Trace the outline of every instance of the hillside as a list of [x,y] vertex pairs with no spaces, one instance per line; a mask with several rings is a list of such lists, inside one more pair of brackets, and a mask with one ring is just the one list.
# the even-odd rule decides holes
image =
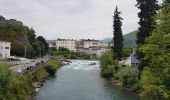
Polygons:
[[[136,31],[133,31],[125,35],[124,36],[124,46],[127,47],[136,48],[137,44],[136,46],[136,35],[138,31],[139,30],[134,30]],[[103,40],[103,41],[112,43],[112,38],[107,38]]]

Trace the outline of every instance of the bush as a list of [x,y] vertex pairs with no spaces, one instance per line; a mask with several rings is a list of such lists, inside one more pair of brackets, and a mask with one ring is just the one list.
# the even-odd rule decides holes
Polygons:
[[138,82],[138,76],[139,72],[137,68],[129,66],[126,67],[121,69],[120,69],[116,75],[117,78],[118,76],[118,80],[122,86],[125,86],[130,87],[136,83]]
[[37,81],[41,81],[47,77],[48,75],[47,70],[46,72],[45,68],[42,68],[36,72],[35,73],[35,77]]
[[62,62],[57,60],[50,60],[52,61],[48,61],[47,64],[44,65],[45,70],[51,75],[55,75],[56,70],[62,65]]
[[10,70],[9,69],[9,65],[2,63],[0,63],[0,100],[26,100],[27,97],[32,89],[32,85],[31,80],[23,76],[19,75],[18,74],[13,72]]
[[102,76],[106,77],[107,78],[112,78],[117,71],[118,70],[118,66],[116,62],[113,60],[114,56],[112,52],[108,52],[106,53],[102,56],[100,60],[101,68],[101,72]]

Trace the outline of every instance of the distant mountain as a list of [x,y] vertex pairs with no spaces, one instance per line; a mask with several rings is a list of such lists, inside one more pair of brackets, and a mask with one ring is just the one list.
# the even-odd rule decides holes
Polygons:
[[[124,46],[127,47],[136,48],[137,46],[136,42],[137,38],[136,37],[138,30],[136,30],[134,31],[129,33],[123,36],[124,38]],[[102,41],[107,42],[113,43],[112,40],[112,38],[107,38]]]

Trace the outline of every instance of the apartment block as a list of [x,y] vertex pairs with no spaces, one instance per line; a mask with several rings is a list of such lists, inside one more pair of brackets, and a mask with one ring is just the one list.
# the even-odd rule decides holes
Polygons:
[[60,47],[66,48],[70,50],[71,51],[77,52],[75,51],[77,51],[76,47],[77,45],[77,41],[72,39],[57,39],[56,42],[56,48],[58,49]]

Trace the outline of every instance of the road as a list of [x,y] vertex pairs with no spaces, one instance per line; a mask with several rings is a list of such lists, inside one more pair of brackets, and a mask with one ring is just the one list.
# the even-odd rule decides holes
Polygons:
[[10,69],[11,69],[18,73],[25,73],[29,71],[35,69],[33,70],[38,69],[39,69],[40,65],[43,63],[47,62],[50,58],[48,57],[42,57],[44,58],[39,58],[34,60],[24,61],[17,61],[7,62],[13,65]]

